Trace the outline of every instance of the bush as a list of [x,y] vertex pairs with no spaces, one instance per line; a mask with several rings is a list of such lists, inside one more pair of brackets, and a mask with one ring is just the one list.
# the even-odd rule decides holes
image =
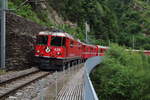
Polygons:
[[150,72],[149,74],[150,68],[150,57],[148,56],[146,56],[142,53],[128,52],[124,49],[126,48],[119,47],[118,45],[112,45],[106,54],[106,55],[102,64],[97,67],[92,73],[92,80],[97,93],[99,98],[102,100],[150,100]]
[[[48,12],[43,10],[35,11],[33,9],[31,5],[27,4],[23,5],[24,6],[19,7],[19,5],[24,1],[20,0],[17,0],[13,1],[9,1],[8,4],[9,8],[14,10],[12,11],[18,15],[23,16],[23,17],[31,20],[41,25],[43,25],[48,27],[55,26],[53,27],[66,31],[64,32],[68,32],[68,33],[73,35],[82,40],[84,39],[84,35],[83,34],[84,30],[79,27],[73,28],[70,27],[70,26],[63,24],[65,25],[56,25],[51,22],[48,18],[47,12],[48,14]],[[17,9],[18,7],[20,8],[18,9]]]
[[19,1],[11,2],[10,0],[8,3],[8,7],[13,10],[14,14],[15,12],[16,14],[28,19],[29,19],[39,24],[46,26],[52,26],[50,21],[45,17],[45,19],[46,21],[41,20],[43,19],[38,18],[38,16],[36,12],[34,12],[31,6],[32,5],[27,4],[29,5],[24,5],[20,7],[18,6],[20,2],[21,5],[21,2]]

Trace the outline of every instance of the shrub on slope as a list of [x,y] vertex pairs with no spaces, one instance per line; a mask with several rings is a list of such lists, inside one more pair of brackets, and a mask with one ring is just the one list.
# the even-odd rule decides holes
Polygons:
[[92,80],[97,93],[99,98],[102,100],[145,100],[149,100],[150,98],[150,72],[150,57],[148,56],[146,56],[141,53],[129,52],[125,51],[125,48],[120,47],[117,45],[112,45],[106,54],[106,55],[102,64],[97,67],[92,73]]

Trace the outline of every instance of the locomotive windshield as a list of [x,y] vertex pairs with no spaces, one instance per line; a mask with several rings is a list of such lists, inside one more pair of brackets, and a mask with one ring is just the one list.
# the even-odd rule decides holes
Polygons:
[[52,36],[51,41],[51,46],[65,46],[65,41],[66,41],[65,37],[62,37]]
[[41,45],[47,45],[48,37],[49,36],[37,36],[37,39],[36,44]]

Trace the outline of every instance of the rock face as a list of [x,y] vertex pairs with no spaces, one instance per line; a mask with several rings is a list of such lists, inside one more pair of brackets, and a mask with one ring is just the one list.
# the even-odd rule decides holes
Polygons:
[[46,27],[44,27],[37,24],[31,21],[24,18],[8,12],[7,14],[6,27],[6,61],[6,66],[8,70],[12,69],[17,70],[29,68],[29,67],[34,66],[34,51],[35,35],[40,31],[50,30]]

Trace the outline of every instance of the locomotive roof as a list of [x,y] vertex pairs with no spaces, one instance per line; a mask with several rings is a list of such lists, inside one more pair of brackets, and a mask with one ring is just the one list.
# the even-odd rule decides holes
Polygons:
[[102,46],[98,45],[99,48],[107,48],[105,49],[109,48],[106,46]]
[[96,47],[96,45],[88,44],[86,44],[82,42],[82,44],[88,46],[92,47]]
[[46,31],[39,32],[39,35],[51,35],[56,36],[67,37],[73,39],[74,39],[71,35],[65,32],[51,32],[47,31]]

